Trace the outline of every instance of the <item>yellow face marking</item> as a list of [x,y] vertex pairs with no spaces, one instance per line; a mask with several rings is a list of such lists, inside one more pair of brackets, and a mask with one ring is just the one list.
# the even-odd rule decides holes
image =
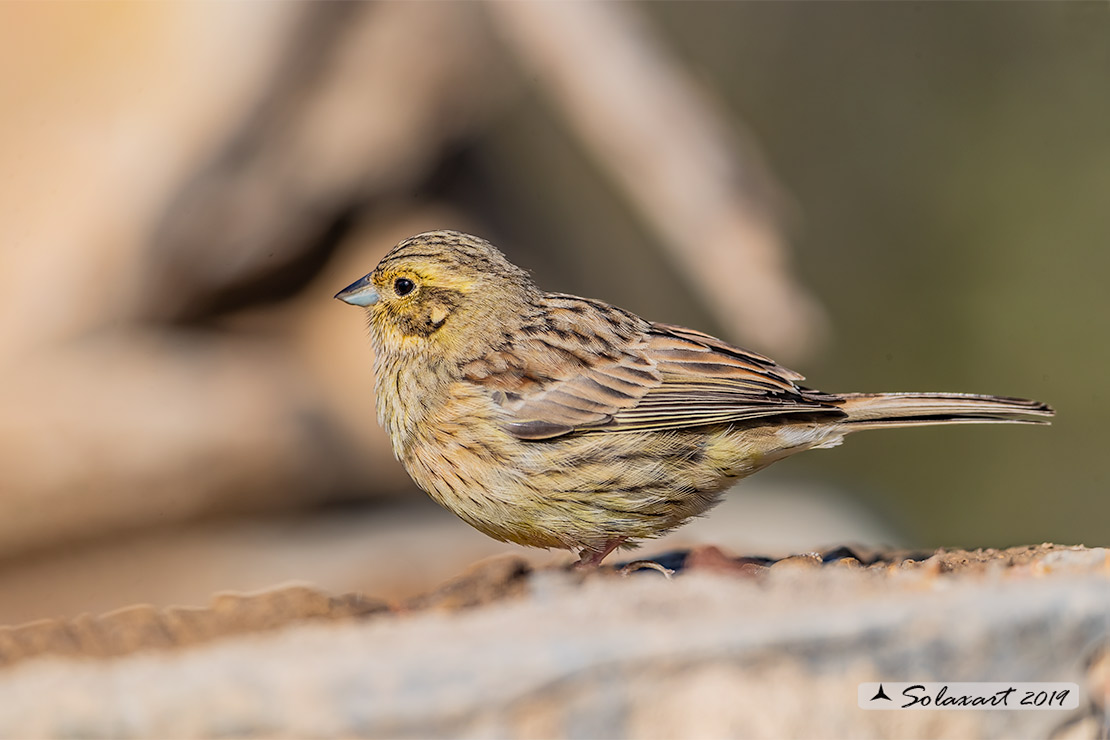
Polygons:
[[[465,293],[469,292],[475,287],[475,280],[462,274],[458,271],[444,269],[440,266],[433,263],[418,263],[410,264],[402,263],[397,265],[393,265],[379,272],[372,278],[375,285],[393,294],[393,284],[399,277],[405,277],[415,281],[417,288],[416,293],[423,286],[455,290]],[[394,294],[395,299],[403,298]]]

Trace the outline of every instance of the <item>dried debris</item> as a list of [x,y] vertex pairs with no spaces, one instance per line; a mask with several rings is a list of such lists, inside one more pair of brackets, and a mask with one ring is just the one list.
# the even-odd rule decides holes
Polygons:
[[71,619],[44,619],[17,626],[0,627],[0,667],[6,667],[20,660],[45,654],[101,658],[119,656],[142,650],[185,647],[221,638],[271,630],[308,620],[330,620],[356,618],[389,611],[389,606],[383,601],[355,594],[332,597],[306,586],[291,586],[253,594],[220,593],[214,596],[208,607],[172,607],[160,610],[148,605],[133,605],[97,616],[83,614]]

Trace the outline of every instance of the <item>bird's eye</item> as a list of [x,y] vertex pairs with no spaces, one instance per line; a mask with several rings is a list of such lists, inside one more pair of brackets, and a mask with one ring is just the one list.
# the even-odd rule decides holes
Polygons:
[[415,283],[411,280],[407,278],[397,278],[393,285],[395,293],[399,296],[404,296],[410,293],[415,287]]

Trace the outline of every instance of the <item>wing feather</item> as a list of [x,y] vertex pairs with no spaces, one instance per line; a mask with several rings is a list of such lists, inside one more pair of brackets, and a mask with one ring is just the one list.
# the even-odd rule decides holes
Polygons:
[[651,323],[606,304],[565,295],[550,294],[546,313],[523,327],[507,345],[463,367],[465,379],[488,388],[505,413],[505,428],[520,439],[547,439],[571,433],[679,428],[731,423],[772,416],[806,413],[844,415],[826,396],[797,386],[802,376],[761,355],[737,348],[709,335],[681,327]]

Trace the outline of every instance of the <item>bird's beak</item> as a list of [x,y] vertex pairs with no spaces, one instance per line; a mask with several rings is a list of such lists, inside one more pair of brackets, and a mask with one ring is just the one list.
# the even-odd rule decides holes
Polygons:
[[371,275],[366,275],[337,293],[334,297],[349,304],[357,306],[368,307],[377,303],[381,299],[378,293],[375,289],[370,279]]

